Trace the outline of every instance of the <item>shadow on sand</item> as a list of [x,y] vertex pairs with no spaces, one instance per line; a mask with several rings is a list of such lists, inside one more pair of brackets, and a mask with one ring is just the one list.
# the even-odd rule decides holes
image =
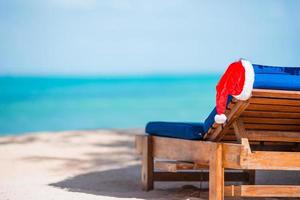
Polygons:
[[[79,175],[50,185],[58,188],[65,189],[72,192],[78,192],[96,195],[119,198],[129,198],[152,199],[198,199],[196,200],[204,199],[208,199],[208,194],[207,190],[200,190],[200,183],[155,183],[155,191],[146,192],[141,190],[140,179],[140,166],[138,165],[128,167],[103,171],[92,172]],[[271,176],[275,177],[283,174],[273,172]],[[263,199],[269,199],[267,198],[260,198]],[[283,198],[286,199],[291,199],[289,198]]]
[[188,197],[193,197],[199,199],[200,196],[206,199],[207,197],[207,192],[200,192],[199,187],[198,189],[199,183],[191,186],[191,183],[170,183],[166,184],[162,183],[158,183],[154,186],[156,187],[154,191],[146,192],[141,190],[140,179],[140,166],[136,165],[123,168],[104,171],[92,172],[76,176],[59,182],[50,184],[50,185],[58,188],[67,189],[68,191],[85,193],[97,195],[101,195],[110,197],[123,198],[130,198],[153,199],[184,199]]

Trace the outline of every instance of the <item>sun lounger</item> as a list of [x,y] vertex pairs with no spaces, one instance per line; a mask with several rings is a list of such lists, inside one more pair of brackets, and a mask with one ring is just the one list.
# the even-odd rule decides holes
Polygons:
[[[136,136],[136,148],[142,155],[142,182],[144,190],[151,190],[155,181],[209,181],[209,200],[222,200],[224,196],[233,197],[300,197],[300,186],[294,185],[255,185],[255,170],[300,170],[300,154],[299,150],[300,134],[300,68],[272,67],[253,65],[255,80],[252,84],[251,97],[246,100],[242,100],[229,96],[226,106],[225,114],[227,118],[225,122],[221,124],[216,123],[214,118],[217,113],[215,108],[203,123],[149,122],[146,128],[147,135]],[[240,185],[231,185],[224,181],[242,182]],[[209,172],[201,172],[197,169],[208,169]],[[224,172],[229,169],[238,171]]]

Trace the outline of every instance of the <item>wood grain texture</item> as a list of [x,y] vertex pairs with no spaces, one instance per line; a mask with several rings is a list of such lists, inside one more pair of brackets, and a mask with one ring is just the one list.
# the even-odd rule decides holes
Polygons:
[[181,161],[194,162],[198,164],[200,164],[208,166],[212,147],[216,145],[216,143],[205,141],[198,141],[186,140],[171,138],[153,136],[152,138],[153,144],[153,156],[159,159],[177,160]]
[[237,169],[241,169],[240,162],[240,157],[241,153],[244,149],[243,145],[237,144],[224,143],[223,145],[222,143],[222,151],[223,155],[222,156],[223,158],[222,163],[223,161],[223,166],[224,168]]
[[151,136],[144,136],[142,142],[142,168],[141,172],[142,186],[143,190],[144,190],[148,191],[153,189],[154,185],[153,175],[154,169],[154,161],[152,153],[153,151],[152,139]]
[[[151,137],[150,143],[145,144],[144,139],[136,138],[136,145],[137,151],[143,153],[143,165],[142,171],[145,171],[149,178],[144,180],[159,181],[178,181],[185,180],[189,181],[202,180],[209,180],[209,196],[210,200],[220,200],[224,198],[224,193],[226,196],[249,197],[300,197],[300,186],[247,185],[235,186],[224,186],[224,169],[232,169],[243,170],[247,173],[248,183],[255,184],[255,170],[300,170],[300,154],[299,150],[300,136],[300,91],[264,90],[255,88],[249,101],[240,101],[234,98],[228,105],[225,112],[228,120],[222,125],[214,123],[205,136],[205,141],[195,141],[158,137]],[[159,159],[176,160],[178,162],[158,163],[157,168],[165,171],[153,172],[153,156]],[[197,165],[209,167],[209,174],[205,172],[194,171]],[[228,140],[233,142],[237,139],[240,144],[228,143]],[[246,175],[239,175],[238,178],[244,179]],[[151,182],[144,181],[147,185],[151,187]],[[191,170],[189,172],[181,170]],[[199,173],[197,177],[195,173]]]
[[247,138],[251,141],[267,141],[286,142],[300,142],[300,132],[286,131],[269,131],[261,130],[263,131],[256,130],[254,131],[247,131]]
[[267,124],[284,125],[299,125],[300,123],[300,115],[298,119],[288,118],[273,118],[263,117],[265,118],[259,117],[243,117],[241,118],[244,123],[251,124]]
[[252,93],[252,97],[261,97],[276,98],[293,99],[300,99],[300,91],[293,91],[279,90],[261,89],[253,89]]
[[241,117],[250,117],[267,118],[273,118],[278,119],[276,118],[291,119],[300,119],[300,113],[296,113],[282,112],[277,112],[272,110],[270,111],[253,111],[245,110],[241,115]]
[[248,130],[265,130],[269,131],[273,130],[280,131],[299,131],[300,134],[300,125],[289,125],[273,124],[246,124],[245,122],[245,129]]
[[242,112],[248,107],[249,103],[248,101],[241,101],[237,102],[229,112],[229,113],[227,116],[227,122],[226,122],[222,125],[221,125],[214,129],[212,131],[206,138],[207,140],[214,141],[221,141],[226,133],[227,130],[231,128],[231,125],[236,121],[234,120],[238,119]]
[[224,198],[224,170],[222,160],[223,162],[222,155],[222,146],[223,145],[219,144],[212,150],[211,158],[210,156],[209,173],[209,200],[223,200]]
[[259,104],[250,104],[247,110],[256,111],[270,111],[283,112],[300,113],[300,107],[296,106],[279,105],[275,105]]
[[250,98],[249,102],[252,104],[256,104],[273,105],[277,105],[294,106],[300,106],[300,102],[299,99],[280,99],[265,97],[267,98],[256,97],[252,97],[254,98]]
[[156,161],[154,166],[156,167],[154,168],[163,171],[172,172],[176,172],[182,170],[190,170],[197,169],[197,165],[196,165],[192,162],[174,161]]
[[240,166],[244,169],[250,169],[271,170],[300,170],[300,152],[282,152],[262,151],[256,151],[246,155],[241,154],[240,162]]
[[300,197],[300,186],[284,185],[244,185],[236,186],[230,185],[232,186],[225,186],[224,190],[225,190],[224,194],[228,197]]

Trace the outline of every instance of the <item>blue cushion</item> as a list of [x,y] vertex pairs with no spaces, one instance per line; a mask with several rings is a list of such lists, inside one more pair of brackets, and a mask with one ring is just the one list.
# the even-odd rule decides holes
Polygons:
[[267,89],[288,90],[293,90],[297,91],[300,90],[300,68],[292,67],[274,67],[259,65],[253,65],[255,74],[255,79],[253,87],[257,89]]
[[261,65],[257,64],[253,64],[253,67],[256,75],[259,74],[268,74],[272,75],[273,74],[290,75],[300,75],[300,67],[289,67],[271,66]]
[[193,140],[199,140],[203,138],[205,132],[204,129],[204,124],[202,123],[194,123],[174,122],[149,122],[146,126],[146,133],[150,134],[151,135],[161,136],[177,138]]

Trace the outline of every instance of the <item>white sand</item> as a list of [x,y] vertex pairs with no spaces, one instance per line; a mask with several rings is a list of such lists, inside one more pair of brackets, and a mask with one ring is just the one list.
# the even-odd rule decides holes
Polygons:
[[[156,190],[149,192],[142,192],[140,184],[140,161],[134,150],[133,142],[134,138],[132,133],[138,132],[138,130],[117,131],[109,130],[100,130],[98,131],[71,131],[55,133],[49,133],[27,134],[22,136],[6,137],[0,137],[0,200],[41,200],[60,199],[64,200],[73,199],[79,200],[82,199],[86,200],[93,199],[101,200],[110,199],[186,199],[192,196],[199,196],[198,190],[192,186],[182,186],[183,184],[166,183],[156,184]],[[203,197],[207,196],[207,192],[203,192]]]
[[[200,184],[180,183],[159,183],[155,185],[156,189],[150,192],[142,192],[140,184],[140,162],[138,157],[135,152],[133,144],[134,139],[133,134],[141,131],[138,130],[100,130],[98,131],[71,131],[55,133],[49,133],[27,134],[22,136],[6,137],[0,137],[0,200],[67,200],[71,199],[79,200],[83,199],[86,200],[95,199],[99,200],[114,199],[207,199],[207,192],[200,192],[198,188]],[[288,179],[293,178],[300,180],[292,174]]]

